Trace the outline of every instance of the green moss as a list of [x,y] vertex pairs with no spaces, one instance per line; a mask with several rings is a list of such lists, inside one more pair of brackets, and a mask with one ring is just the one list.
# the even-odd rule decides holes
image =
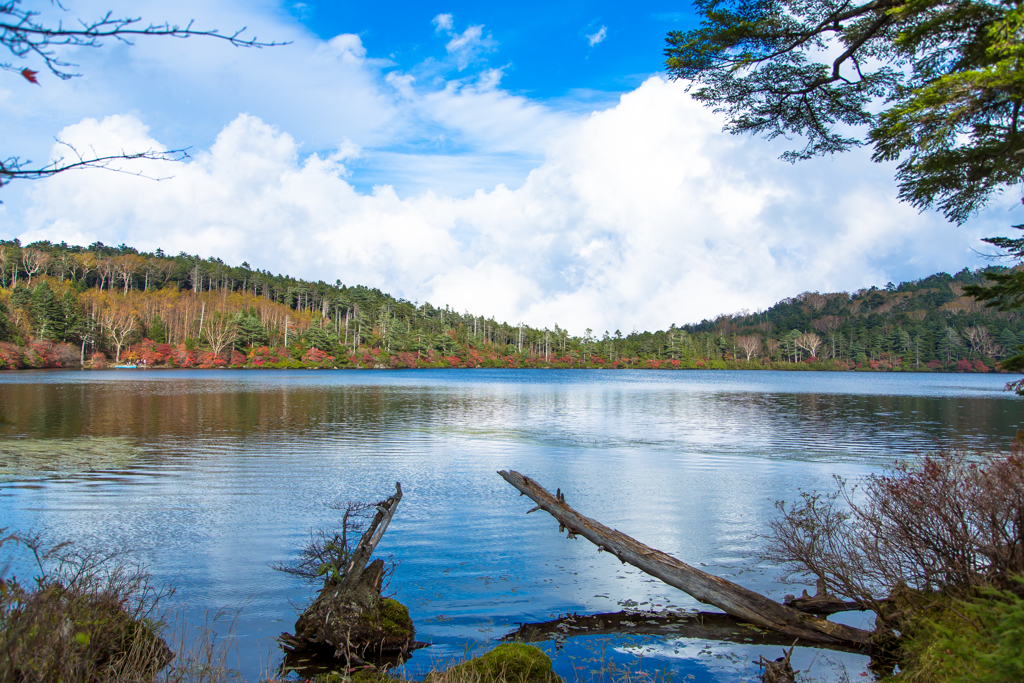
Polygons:
[[393,599],[383,599],[380,604],[379,613],[381,618],[380,627],[389,638],[406,638],[414,633],[414,627],[406,606]]
[[480,683],[562,683],[562,679],[553,672],[551,661],[547,655],[537,647],[521,643],[506,643],[483,655],[455,666],[443,673],[446,680],[459,680],[464,676],[471,679],[478,679]]
[[399,650],[409,646],[415,634],[415,627],[405,606],[393,599],[380,599],[374,608],[370,608],[360,617],[357,628],[353,633],[357,641],[369,644],[371,651],[382,651]]
[[399,683],[399,679],[388,675],[384,670],[372,668],[359,670],[349,675],[349,681],[352,683]]
[[400,683],[400,679],[388,675],[384,670],[372,668],[367,668],[356,671],[347,675],[337,672],[331,672],[316,674],[309,678],[305,679],[311,683]]
[[1024,598],[1012,592],[986,589],[967,599],[940,599],[929,609],[914,617],[906,628],[902,652],[901,672],[887,681],[904,683],[923,681],[946,683],[998,683],[1024,680]]

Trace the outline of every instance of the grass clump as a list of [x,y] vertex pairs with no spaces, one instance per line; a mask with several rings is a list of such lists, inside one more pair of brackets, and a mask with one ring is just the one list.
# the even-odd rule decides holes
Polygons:
[[[1018,592],[982,587],[974,596],[962,598],[938,598],[929,609],[921,611],[908,620],[902,644],[902,672],[890,678],[893,682],[912,683],[937,681],[943,683],[1004,683],[1024,681],[1024,598]],[[1024,578],[1016,577],[1018,584],[1024,588]]]
[[562,678],[553,672],[551,660],[543,651],[536,647],[522,643],[504,643],[485,654],[456,665],[444,671],[429,674],[425,680],[431,683],[562,683]]

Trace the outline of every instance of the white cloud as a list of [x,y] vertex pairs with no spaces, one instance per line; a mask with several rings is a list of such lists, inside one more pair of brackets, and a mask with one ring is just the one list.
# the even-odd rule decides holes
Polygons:
[[[851,289],[906,276],[893,268],[913,255],[922,265],[917,275],[963,266],[978,235],[1000,232],[1004,218],[985,217],[970,228],[957,228],[896,202],[890,167],[871,165],[864,152],[791,166],[777,160],[779,145],[721,134],[721,121],[690,99],[683,84],[652,78],[609,110],[571,119],[520,101],[495,88],[453,87],[431,94],[410,90],[415,105],[454,131],[464,131],[481,152],[528,147],[529,130],[546,143],[521,186],[491,185],[463,198],[443,191],[444,173],[432,188],[402,199],[387,183],[361,193],[353,184],[361,164],[375,153],[347,142],[331,152],[303,157],[293,135],[252,115],[240,115],[220,132],[209,149],[171,167],[174,177],[161,183],[97,171],[69,173],[32,186],[19,235],[23,241],[42,239],[133,244],[145,249],[185,250],[309,278],[371,285],[407,298],[539,325],[563,324],[573,331],[653,329],[745,308],[755,309],[805,290]],[[159,145],[137,118],[121,116],[81,122],[61,132],[70,141],[88,141],[110,148]],[[430,158],[396,153],[392,166],[423,164],[414,174],[426,176]],[[473,160],[441,156],[453,174]],[[501,138],[518,129],[520,141],[502,148]],[[517,122],[496,123],[507,115]]]
[[484,34],[483,25],[471,25],[461,33],[455,32],[453,16],[449,14],[439,14],[431,21],[435,26],[435,33],[446,33],[450,39],[446,44],[446,51],[457,67],[459,71],[463,71],[472,64],[482,59],[483,54],[494,51],[498,44],[490,34]]
[[431,22],[436,25],[436,32],[445,32],[453,30],[453,14],[438,14]]
[[588,34],[587,37],[590,47],[592,47],[604,41],[607,36],[607,27],[602,25],[598,31],[592,34]]

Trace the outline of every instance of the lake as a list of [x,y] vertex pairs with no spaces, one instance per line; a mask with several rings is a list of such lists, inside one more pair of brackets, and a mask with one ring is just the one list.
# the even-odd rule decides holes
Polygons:
[[[160,580],[176,584],[175,605],[196,623],[222,609],[237,610],[237,666],[248,682],[279,661],[272,637],[289,630],[312,591],[298,579],[270,569],[271,563],[293,559],[312,527],[336,525],[340,514],[327,503],[384,499],[400,480],[405,496],[378,550],[400,561],[389,589],[410,608],[419,639],[433,643],[406,664],[411,675],[489,643],[524,622],[545,621],[561,614],[615,612],[626,606],[655,609],[698,609],[698,602],[578,540],[566,540],[550,516],[523,514],[533,505],[495,474],[500,469],[517,469],[550,489],[560,488],[576,509],[683,560],[778,599],[803,587],[778,584],[776,570],[755,559],[775,500],[794,500],[802,490],[833,490],[833,476],[853,479],[937,447],[1005,449],[1024,422],[1024,402],[1001,389],[1010,375],[703,371],[480,370],[372,371],[57,371],[0,373],[0,525],[89,546],[129,551]],[[779,649],[663,637],[589,638],[544,646],[566,680],[589,680],[592,656],[672,674],[676,680],[724,681],[757,674],[757,655],[779,657]],[[861,656],[798,650],[793,664],[829,679],[842,666],[856,677],[867,661]],[[28,571],[16,557],[7,571]]]

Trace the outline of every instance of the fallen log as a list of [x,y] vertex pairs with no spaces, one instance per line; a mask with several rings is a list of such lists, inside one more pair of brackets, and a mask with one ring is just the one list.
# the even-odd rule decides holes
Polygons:
[[[792,647],[794,639],[753,625],[719,612],[649,612],[624,611],[589,615],[569,614],[547,622],[525,623],[502,637],[502,641],[538,642],[553,641],[558,645],[566,639],[581,636],[630,635],[645,635],[729,642],[745,645]],[[859,648],[836,644],[818,644],[819,647],[845,652],[862,652]]]
[[559,531],[567,531],[570,539],[582,536],[596,545],[600,551],[610,552],[620,560],[685,592],[700,602],[717,607],[733,617],[808,643],[849,646],[867,652],[871,647],[871,632],[823,619],[779,603],[744,587],[695,568],[665,553],[647,546],[629,536],[582,515],[567,504],[559,488],[554,496],[536,482],[515,471],[498,471],[499,475],[524,495],[529,497],[538,505],[529,511],[545,510],[559,522]]

